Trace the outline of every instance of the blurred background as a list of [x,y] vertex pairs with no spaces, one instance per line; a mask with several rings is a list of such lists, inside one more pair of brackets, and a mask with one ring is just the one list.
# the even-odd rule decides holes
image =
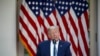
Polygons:
[[[29,56],[29,53],[28,49],[25,48],[22,43],[23,41],[22,42],[19,40],[18,31],[18,19],[20,8],[20,6],[22,2],[22,0],[0,0],[0,56]],[[100,56],[100,40],[99,42],[100,38],[100,15],[99,17],[100,13],[100,0],[89,0],[87,1],[89,4],[88,12],[89,16],[88,14],[89,20],[89,27],[88,31],[89,37],[89,56]]]

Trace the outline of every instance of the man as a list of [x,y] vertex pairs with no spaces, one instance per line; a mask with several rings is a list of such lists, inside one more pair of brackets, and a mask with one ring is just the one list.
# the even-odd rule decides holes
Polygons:
[[70,47],[70,43],[69,42],[60,40],[60,34],[59,27],[57,26],[50,26],[48,29],[48,36],[50,39],[51,40],[47,40],[42,42],[38,45],[37,52],[37,56],[71,56]]

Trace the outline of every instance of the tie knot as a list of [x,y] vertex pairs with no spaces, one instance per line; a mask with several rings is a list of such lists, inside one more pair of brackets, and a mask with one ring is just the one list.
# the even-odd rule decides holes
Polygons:
[[53,44],[56,44],[56,40],[53,40]]

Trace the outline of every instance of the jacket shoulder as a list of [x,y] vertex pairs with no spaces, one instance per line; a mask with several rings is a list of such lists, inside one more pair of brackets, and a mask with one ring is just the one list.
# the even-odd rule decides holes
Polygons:
[[69,46],[70,46],[70,42],[66,41],[60,41],[62,44],[66,46],[66,45]]
[[49,44],[50,42],[51,41],[46,40],[41,42],[40,41],[39,46],[44,45],[42,46]]

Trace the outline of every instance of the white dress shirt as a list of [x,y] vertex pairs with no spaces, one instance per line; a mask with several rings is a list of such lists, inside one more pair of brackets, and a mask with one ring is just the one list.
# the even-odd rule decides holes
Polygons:
[[[53,47],[54,47],[53,41],[51,41],[50,46],[50,56],[53,56],[53,49],[54,51]],[[58,48],[59,42],[58,40],[55,45],[56,45],[56,50],[58,53]]]

